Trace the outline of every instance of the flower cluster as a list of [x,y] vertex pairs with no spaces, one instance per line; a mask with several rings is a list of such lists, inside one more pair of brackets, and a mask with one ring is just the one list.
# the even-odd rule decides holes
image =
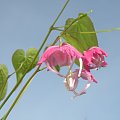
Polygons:
[[[85,94],[91,83],[92,82],[98,83],[97,82],[97,81],[91,73],[91,69],[98,69],[101,67],[106,67],[107,65],[106,61],[105,61],[104,57],[107,57],[107,53],[105,51],[98,47],[93,47],[84,52],[83,54],[81,53],[75,48],[69,44],[64,42],[61,46],[51,46],[48,48],[46,50],[43,54],[39,62],[38,61],[38,65],[41,65],[42,63],[46,63],[47,68],[52,71],[56,73],[58,75],[64,78],[65,78],[64,83],[66,87],[69,91],[72,91],[75,95],[75,97],[80,95]],[[88,81],[83,90],[79,91],[81,92],[76,92],[76,89],[78,85],[79,79],[80,78],[81,78]],[[62,67],[63,66],[69,66],[69,69],[66,75],[61,74],[61,73],[56,70],[56,66]],[[76,59],[77,60],[79,61],[79,68],[72,72],[71,69]]]

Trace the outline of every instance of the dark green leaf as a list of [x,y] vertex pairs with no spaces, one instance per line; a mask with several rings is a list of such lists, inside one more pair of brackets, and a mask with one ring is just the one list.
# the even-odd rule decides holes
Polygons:
[[8,76],[8,71],[7,67],[3,64],[0,64],[0,101],[3,100],[7,92],[7,88],[8,80],[7,82]]
[[61,32],[61,35],[66,41],[67,42],[73,46],[81,52],[82,52],[88,49],[93,46],[98,46],[98,43],[96,33],[94,34],[88,33],[84,34],[80,32],[95,32],[95,30],[92,22],[90,18],[87,14],[80,13],[78,17],[79,18],[73,19],[75,18],[71,18],[67,19],[65,26],[65,30],[66,29],[64,33],[64,30],[62,34]]
[[26,56],[24,50],[20,49],[16,50],[13,55],[12,58],[12,62],[16,72],[17,80],[19,81],[23,75],[27,73],[33,69],[36,65],[38,61],[39,57],[38,56],[31,67],[30,66],[31,64],[34,59],[35,55],[36,57],[37,51],[35,48],[29,48],[26,53]]

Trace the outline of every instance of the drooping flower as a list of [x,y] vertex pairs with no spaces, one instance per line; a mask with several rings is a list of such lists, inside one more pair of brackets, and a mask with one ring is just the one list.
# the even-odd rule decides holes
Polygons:
[[70,71],[70,74],[67,75],[64,81],[64,83],[68,91],[75,91],[75,89],[76,89],[78,85],[78,81],[79,77],[78,78],[78,73],[79,69],[77,72],[75,71],[71,73]]
[[[87,89],[90,87],[91,82],[93,82],[97,83],[96,79],[94,77],[90,72],[85,69],[82,70],[81,75],[79,78],[78,75],[79,70],[77,68],[75,71],[69,74],[66,78],[64,82],[66,87],[69,91],[71,91],[76,95],[73,97],[79,96],[83,94],[86,94]],[[85,86],[80,92],[76,92],[76,89],[78,85],[79,80],[77,79],[81,78],[85,80],[87,80],[87,84]]]
[[93,47],[84,52],[84,64],[85,70],[86,68],[89,72],[90,69],[97,69],[101,67],[106,67],[107,66],[107,62],[105,61],[104,57],[107,57],[108,56],[106,52],[100,48],[98,47]]
[[47,66],[48,69],[58,74],[59,76],[67,78],[66,77],[66,75],[63,75],[58,72],[55,68],[56,65],[57,67],[57,65],[61,67],[64,66],[72,66],[72,64],[73,64],[75,60],[79,60],[80,64],[80,67],[78,76],[80,76],[82,68],[82,58],[83,56],[79,51],[69,44],[64,42],[61,46],[52,46],[48,48],[47,49],[43,54],[39,62],[38,61],[38,65],[40,65],[45,62]]
[[[86,93],[87,90],[90,86],[92,81],[93,82],[98,83],[94,77],[90,72],[90,69],[97,69],[101,67],[105,67],[107,64],[104,58],[106,56],[107,58],[107,53],[103,50],[98,47],[93,47],[86,51],[82,54],[79,51],[69,44],[64,42],[61,46],[52,46],[46,49],[46,50],[43,54],[39,62],[38,61],[38,65],[41,65],[42,63],[46,63],[47,68],[52,71],[56,73],[58,75],[65,78],[64,83],[68,91],[72,91],[75,95],[74,97],[79,96]],[[78,87],[79,78],[81,78],[85,80],[87,80],[87,82],[84,88],[79,92],[76,91],[77,85]],[[69,68],[68,72],[64,75],[62,74],[56,70],[56,66],[62,67],[63,66],[69,66]],[[73,63],[74,65],[75,60],[79,60],[80,65],[79,69],[76,69],[73,73],[71,70]]]

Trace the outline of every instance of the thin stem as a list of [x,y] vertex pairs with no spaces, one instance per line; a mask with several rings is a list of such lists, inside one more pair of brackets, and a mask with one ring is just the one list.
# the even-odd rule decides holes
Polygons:
[[52,44],[53,45],[55,45],[60,38],[60,36],[58,36]]
[[0,109],[2,109],[2,108],[10,97],[14,92],[20,84],[21,82],[21,80],[17,82],[17,83],[8,95],[0,106]]
[[28,80],[21,90],[18,95],[9,109],[3,118],[5,119],[3,120],[6,120],[11,111],[18,101],[19,99],[25,91],[32,81],[33,78],[37,73],[40,67],[40,65],[36,70]]
[[[100,33],[107,32],[120,31],[120,28],[111,28],[113,29],[100,30],[95,31],[91,31],[83,32],[85,31],[81,32],[72,32],[70,33],[83,34],[93,34]],[[65,30],[60,29],[55,27],[54,30],[63,31]],[[68,32],[63,32],[66,33]]]
[[62,9],[53,23],[52,26],[54,26],[62,13],[66,7],[70,0],[67,0]]
[[80,17],[75,19],[68,27],[64,30],[63,31],[61,34],[61,36],[66,33],[66,32],[75,22],[84,17],[88,15],[86,14],[85,14],[81,16]]
[[54,27],[53,30],[61,31],[65,31],[59,28]]
[[71,32],[71,33],[84,34],[94,34],[99,33],[108,32],[119,31],[120,29],[120,28],[113,28],[111,29],[101,30],[93,31],[81,32]]
[[68,76],[72,68],[75,61],[75,58],[70,66],[69,65],[68,71],[66,75],[66,78]]
[[92,10],[90,10],[90,11],[82,15],[75,19],[73,20],[75,21],[71,22],[71,24],[67,26],[65,30],[63,30],[63,33],[62,31],[61,36],[66,33],[67,30],[77,21],[83,18],[92,12]]
[[57,28],[64,28],[66,26],[57,26],[59,27],[54,27]]
[[[22,89],[20,93],[18,95],[10,108],[6,114],[5,113],[4,120],[6,120],[6,119],[13,108],[19,99],[20,97],[23,93],[32,80],[32,79],[38,71],[40,67],[39,65],[37,69],[35,72],[34,72],[25,85]],[[29,68],[31,67],[34,62],[34,61],[40,52],[47,40],[51,32],[53,27],[57,21],[64,10],[70,0],[67,0],[67,1],[60,12],[55,20],[52,25],[49,29],[49,30],[44,40],[37,53],[34,59]],[[21,79],[15,86],[7,97],[4,101],[0,107],[0,110],[2,108],[5,103],[6,103],[9,98],[17,88],[20,84],[22,80],[27,72],[28,68],[25,73]]]
[[14,72],[9,75],[8,74],[8,78],[9,78],[20,70],[23,64],[23,62],[18,69]]
[[111,29],[101,30],[88,32],[79,32],[82,34],[92,34],[99,33],[108,32],[119,31],[120,29],[120,28],[113,28]]
[[8,75],[8,79],[9,78],[16,73],[16,71]]
[[45,67],[40,69],[37,71],[39,72],[44,70],[48,67]]

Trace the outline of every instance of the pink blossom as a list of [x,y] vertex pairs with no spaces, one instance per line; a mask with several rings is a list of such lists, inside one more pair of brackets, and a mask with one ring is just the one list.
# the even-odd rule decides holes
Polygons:
[[41,65],[44,61],[46,64],[48,69],[56,73],[60,76],[63,77],[67,77],[63,75],[58,72],[55,68],[55,66],[59,65],[60,67],[65,66],[72,66],[72,64],[73,64],[75,60],[79,60],[80,64],[80,67],[78,76],[80,76],[82,68],[82,58],[83,56],[79,51],[69,44],[64,42],[61,46],[52,46],[48,48],[47,49],[43,54],[39,62],[38,61],[38,65]]
[[[94,77],[90,72],[85,69],[82,70],[81,75],[79,78],[78,75],[79,70],[77,68],[74,72],[69,74],[66,78],[64,82],[66,87],[69,91],[71,91],[76,95],[73,97],[79,96],[86,93],[87,90],[90,86],[91,82],[93,82],[97,83],[96,79]],[[88,80],[87,84],[85,86],[80,92],[76,92],[76,89],[78,85],[79,80],[77,79],[81,78],[85,80]]]
[[75,90],[77,87],[78,83],[78,79],[79,79],[78,75],[79,69],[76,73],[76,71],[67,75],[64,81],[64,83],[68,91],[75,91]]
[[104,57],[107,57],[107,53],[105,51],[98,47],[93,47],[84,52],[84,67],[89,71],[91,69],[97,69],[101,67],[106,67],[107,66],[107,62],[105,61]]
[[[105,57],[107,57],[107,53],[103,50],[98,47],[93,47],[88,50],[83,53],[85,54],[81,54],[79,51],[69,44],[64,42],[61,46],[51,46],[48,48],[46,50],[43,54],[41,58],[38,63],[38,65],[41,65],[42,63],[46,63],[47,68],[52,71],[56,73],[58,75],[65,78],[64,83],[68,91],[70,91],[74,93],[76,95],[73,97],[79,96],[86,93],[87,90],[90,86],[92,81],[93,82],[98,83],[94,77],[90,72],[90,69],[97,69],[101,67],[105,67],[107,64],[104,58]],[[87,80],[87,82],[85,86],[81,91],[77,92],[76,90],[78,86],[79,80],[79,78],[82,78],[83,80]],[[55,67],[57,66],[61,67],[64,66],[69,66],[69,68],[68,72],[64,75],[57,71]],[[79,69],[76,69],[73,73],[71,70],[73,63],[74,65],[75,60],[79,60],[80,65]],[[84,68],[83,66],[84,64]]]
[[97,81],[91,73],[85,69],[83,69],[81,73],[81,77],[85,80],[88,80],[89,82],[89,80],[94,82],[97,83]]

